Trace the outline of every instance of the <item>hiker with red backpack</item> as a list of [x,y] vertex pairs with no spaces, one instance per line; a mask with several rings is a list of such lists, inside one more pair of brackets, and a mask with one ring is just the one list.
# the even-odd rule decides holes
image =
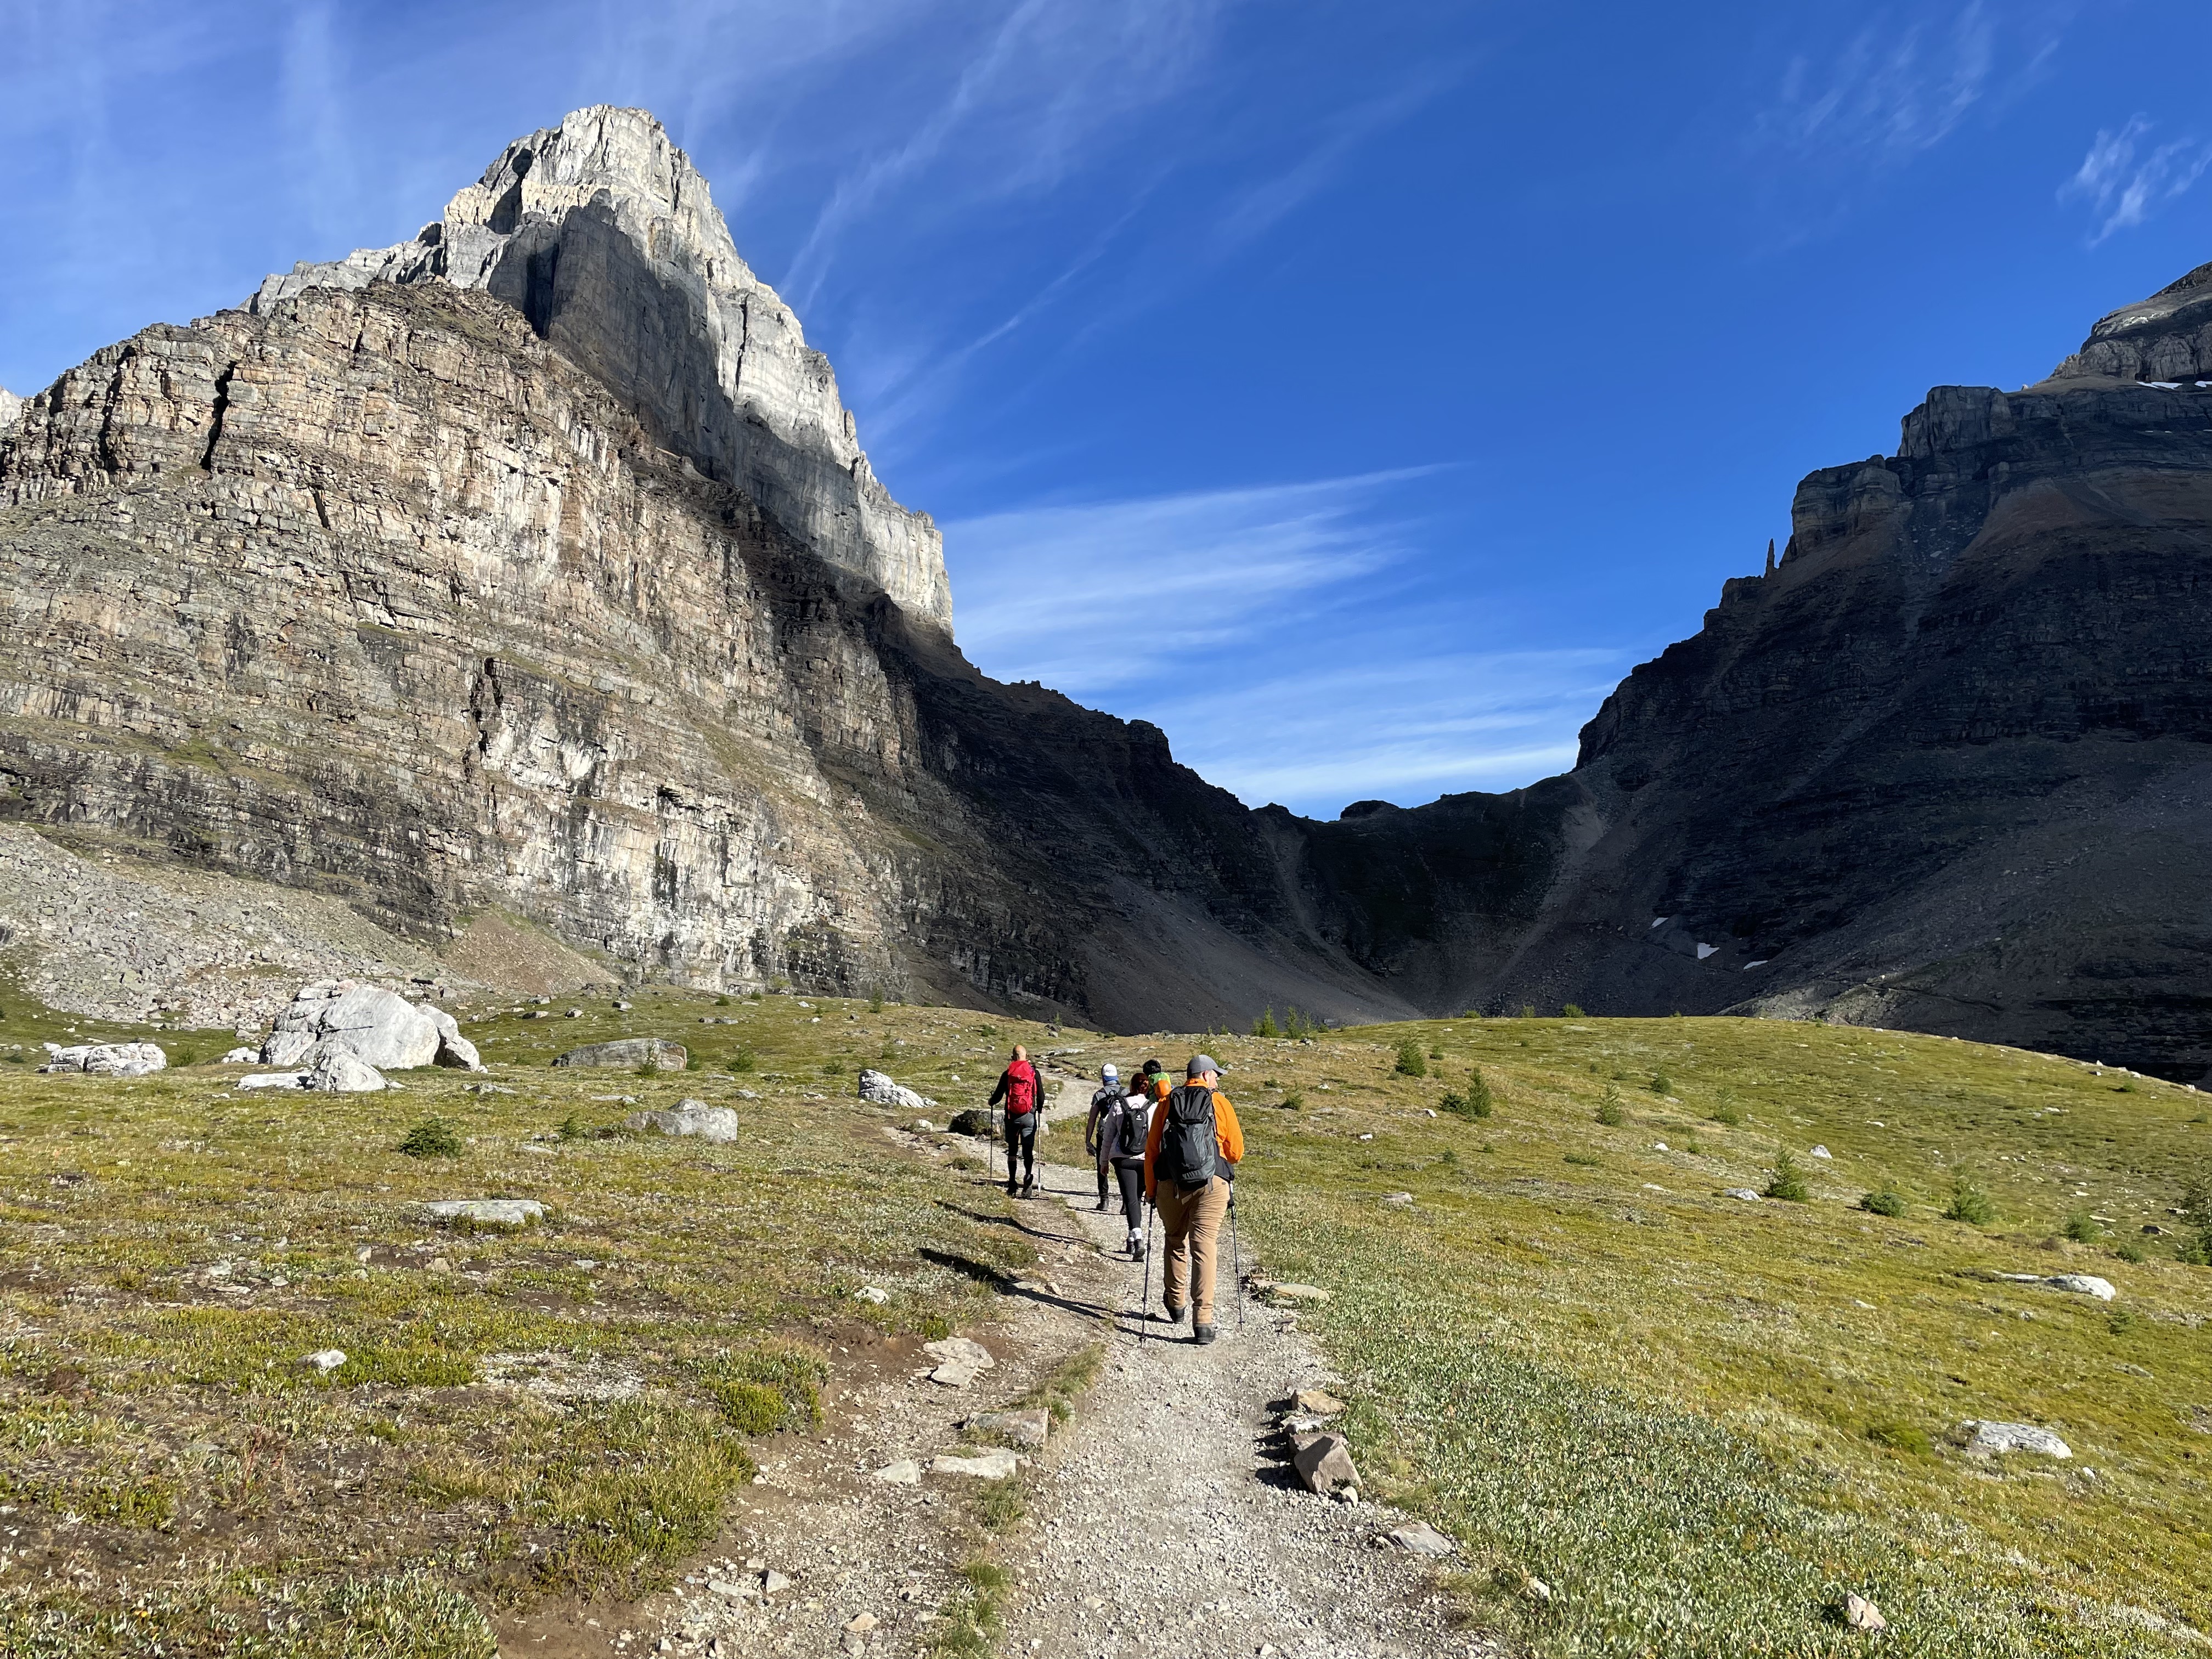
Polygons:
[[[1036,1135],[1042,1109],[1043,1086],[1041,1074],[1029,1058],[1025,1047],[1018,1044],[988,1103],[995,1108],[1005,1103],[1004,1125],[1009,1165],[1006,1195],[1034,1197],[1036,1193]],[[1018,1152],[1024,1158],[1026,1182],[1018,1182],[1014,1167]]]
[[1212,1343],[1218,1334],[1214,1316],[1218,1243],[1223,1219],[1232,1206],[1234,1167],[1244,1155],[1241,1128],[1228,1097],[1218,1091],[1219,1065],[1201,1054],[1189,1060],[1185,1085],[1173,1090],[1161,1106],[1152,1113],[1146,1152],[1145,1188],[1167,1233],[1162,1274],[1166,1321],[1180,1324],[1187,1308],[1193,1316],[1194,1340],[1200,1344]]

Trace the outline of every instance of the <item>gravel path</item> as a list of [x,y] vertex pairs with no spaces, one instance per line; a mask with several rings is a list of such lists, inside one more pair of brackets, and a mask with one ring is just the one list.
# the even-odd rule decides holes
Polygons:
[[[960,1419],[1019,1396],[1085,1346],[1103,1340],[1109,1352],[1099,1377],[1027,1472],[1027,1516],[988,1551],[1010,1576],[997,1651],[1011,1659],[1106,1659],[1170,1654],[1196,1659],[1422,1659],[1501,1655],[1505,1650],[1453,1627],[1431,1563],[1376,1540],[1405,1518],[1381,1506],[1325,1501],[1297,1488],[1273,1431],[1273,1402],[1332,1380],[1285,1312],[1248,1303],[1242,1329],[1224,1263],[1220,1341],[1205,1349],[1137,1315],[1140,1269],[1123,1255],[1121,1217],[1097,1212],[1092,1170],[1041,1162],[1042,1196],[1014,1207],[1040,1258],[990,1326],[963,1334],[983,1342],[999,1363],[964,1389],[933,1384],[916,1339],[877,1339],[841,1347],[823,1436],[781,1436],[759,1448],[764,1479],[738,1504],[720,1540],[672,1593],[637,1604],[549,1604],[502,1622],[501,1652],[562,1659],[665,1653],[705,1659],[846,1654],[885,1659],[927,1654],[975,1540],[963,1517],[965,1477],[928,1474],[914,1484],[889,1484],[876,1471],[954,1449]],[[1077,1150],[1091,1085],[1066,1082],[1050,1112],[1052,1151]],[[942,1164],[946,1182],[982,1183],[982,1174],[951,1166],[973,1143],[892,1132],[918,1156]]]
[[1324,1501],[1297,1487],[1274,1436],[1273,1404],[1334,1379],[1283,1313],[1248,1300],[1240,1330],[1227,1261],[1222,1265],[1219,1341],[1200,1348],[1180,1329],[1135,1316],[1141,1269],[1121,1255],[1121,1218],[1097,1212],[1091,1170],[1042,1166],[1054,1220],[1036,1225],[1098,1248],[1079,1291],[1115,1315],[1106,1369],[1036,1474],[1030,1517],[1000,1558],[1016,1576],[1003,1651],[1054,1659],[1106,1659],[1121,1655],[1283,1656],[1285,1659],[1364,1659],[1368,1656],[1492,1655],[1504,1650],[1454,1628],[1429,1564],[1376,1540],[1405,1518],[1380,1506]]

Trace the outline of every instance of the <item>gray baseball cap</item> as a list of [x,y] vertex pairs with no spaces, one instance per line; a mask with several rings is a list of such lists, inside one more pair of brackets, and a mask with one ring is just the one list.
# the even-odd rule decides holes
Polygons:
[[1219,1073],[1220,1066],[1211,1056],[1201,1054],[1192,1057],[1187,1068],[1188,1078],[1195,1079],[1207,1073]]

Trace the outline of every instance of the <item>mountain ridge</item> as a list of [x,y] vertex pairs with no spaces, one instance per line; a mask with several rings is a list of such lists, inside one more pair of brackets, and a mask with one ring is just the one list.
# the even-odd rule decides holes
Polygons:
[[1164,733],[981,675],[957,651],[938,532],[876,483],[826,362],[738,255],[703,180],[647,114],[594,106],[514,143],[414,240],[269,278],[244,308],[120,342],[21,404],[0,450],[0,815],[86,843],[337,896],[400,937],[446,950],[488,912],[509,908],[628,976],[949,996],[1140,1030],[1249,1020],[1266,1005],[1345,1019],[1576,1003],[1609,1012],[1739,1012],[1904,1024],[2103,1055],[2177,1076],[2212,1068],[2202,806],[2212,677],[2212,394],[2190,379],[2212,362],[2212,266],[2108,315],[2047,380],[2017,392],[1939,386],[1902,421],[1898,453],[1808,474],[1778,568],[1729,582],[1698,633],[1631,672],[1584,727],[1575,769],[1521,790],[1312,820],[1237,802],[1173,761]]

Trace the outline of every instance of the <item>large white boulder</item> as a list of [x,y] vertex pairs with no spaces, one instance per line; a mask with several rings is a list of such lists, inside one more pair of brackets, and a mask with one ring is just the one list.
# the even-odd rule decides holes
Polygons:
[[43,1044],[48,1056],[47,1063],[39,1069],[43,1073],[81,1073],[100,1076],[139,1077],[167,1067],[166,1053],[156,1044],[150,1042],[63,1046],[49,1042]]
[[860,1097],[872,1103],[896,1108],[903,1111],[917,1112],[935,1107],[934,1101],[896,1083],[887,1074],[873,1069],[863,1069],[859,1077],[857,1091]]
[[449,1013],[427,1002],[415,1004],[417,1012],[431,1020],[438,1032],[438,1047],[434,1057],[434,1065],[446,1067],[478,1071],[484,1070],[475,1046],[462,1036],[457,1020]]
[[380,1072],[360,1056],[345,1041],[331,1037],[319,1044],[313,1057],[313,1066],[301,1076],[301,1087],[324,1092],[366,1092],[381,1091],[390,1086]]
[[739,1119],[734,1109],[687,1098],[672,1109],[650,1109],[633,1114],[625,1121],[629,1128],[678,1137],[695,1137],[711,1143],[727,1144],[737,1142],[739,1133]]
[[408,1069],[438,1062],[466,1066],[475,1060],[475,1051],[460,1038],[457,1024],[441,1011],[411,1005],[396,993],[354,981],[325,981],[302,988],[277,1018],[261,1052],[261,1062],[272,1066],[289,1067],[307,1065],[325,1039],[339,1038],[367,1065],[383,1070]]
[[2063,1460],[2071,1459],[2072,1450],[2058,1435],[2036,1425],[1971,1419],[1961,1426],[1971,1436],[1965,1449],[1971,1456],[1995,1456],[2014,1452],[2024,1452]]

